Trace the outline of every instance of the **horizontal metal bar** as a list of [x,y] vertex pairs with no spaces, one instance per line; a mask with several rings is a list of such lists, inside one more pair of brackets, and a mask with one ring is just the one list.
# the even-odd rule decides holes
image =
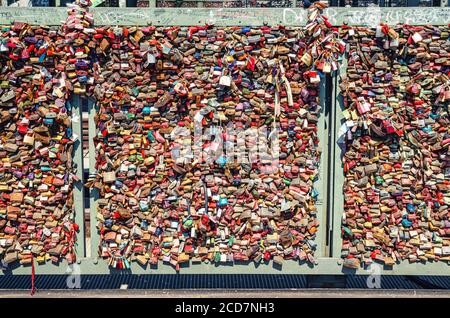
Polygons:
[[[307,10],[300,8],[221,8],[217,9],[199,8],[112,8],[101,7],[90,9],[94,14],[95,25],[146,25],[150,24],[167,26],[178,25],[182,26],[212,24],[224,26],[233,25],[259,26],[264,24],[273,25],[282,24],[292,26],[296,25],[301,26],[307,22]],[[358,25],[375,26],[382,22],[392,25],[403,23],[411,25],[421,25],[426,24],[445,25],[450,23],[450,8],[381,8],[377,7],[363,8],[332,8],[325,9],[325,14],[333,25],[341,25],[345,23],[349,25]],[[9,24],[15,21],[26,22],[31,24],[58,25],[67,18],[66,8],[19,8],[1,7],[0,12],[0,24]]]
[[[73,265],[78,267],[70,267],[64,262],[55,267],[49,264],[35,266],[35,275],[51,274],[56,275],[67,275],[73,272],[81,275],[92,274],[124,274],[128,273],[137,274],[248,274],[276,274],[291,275],[295,274],[310,275],[342,275],[346,274],[367,275],[419,275],[423,276],[430,275],[450,276],[450,266],[444,262],[426,263],[413,263],[403,262],[392,267],[383,267],[383,265],[373,266],[371,270],[361,269],[356,270],[345,268],[341,265],[341,259],[337,258],[319,258],[317,265],[311,266],[293,261],[285,261],[282,267],[273,265],[273,262],[255,265],[255,263],[231,264],[224,264],[218,265],[201,263],[182,266],[178,272],[171,266],[166,264],[160,263],[155,267],[149,265],[143,267],[136,263],[131,263],[131,270],[122,270],[109,268],[106,261],[102,259],[93,261],[92,259],[81,259],[79,264]],[[0,272],[0,276],[5,275],[23,275],[31,274],[31,266],[20,266],[11,271],[6,271]]]

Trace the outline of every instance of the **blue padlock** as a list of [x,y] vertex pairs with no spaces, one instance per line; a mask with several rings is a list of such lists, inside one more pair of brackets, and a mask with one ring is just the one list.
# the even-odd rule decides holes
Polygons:
[[44,53],[40,55],[39,58],[39,62],[41,63],[45,60],[46,54],[47,53]]
[[410,203],[409,202],[406,206],[407,211],[411,213],[414,213],[416,210],[416,208],[414,204]]
[[125,258],[124,257],[123,261],[126,269],[130,269],[130,265],[129,261]]
[[151,110],[150,106],[146,106],[142,109],[142,113],[145,115],[149,115],[151,111]]
[[432,130],[431,126],[425,126],[427,127],[423,127],[422,130],[424,132],[430,134],[428,133],[432,133],[433,130]]
[[439,114],[432,113],[431,112],[429,116],[433,119],[436,120],[439,116]]
[[404,216],[402,222],[401,222],[403,226],[408,228],[412,226],[413,223]]
[[67,110],[68,111],[70,112],[72,109],[72,105],[68,99],[66,102],[66,106],[65,107]]
[[222,167],[224,167],[227,161],[227,159],[225,157],[221,156],[216,160],[216,163],[220,165]]
[[219,201],[219,206],[224,206],[228,204],[228,199],[226,198],[220,198]]
[[154,142],[156,140],[154,136],[153,135],[151,130],[149,130],[147,136],[148,139],[152,142]]
[[140,201],[139,204],[141,211],[143,211],[143,212],[148,210],[149,207],[147,203],[143,201]]

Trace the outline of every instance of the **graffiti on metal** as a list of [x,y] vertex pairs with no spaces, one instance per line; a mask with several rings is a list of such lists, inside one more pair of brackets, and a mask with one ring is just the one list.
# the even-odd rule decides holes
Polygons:
[[[283,24],[288,25],[304,25],[307,19],[306,12],[303,8],[221,8],[217,9],[197,8],[107,8],[100,7],[90,9],[94,14],[95,25],[179,25],[183,26],[211,24],[220,25],[243,25],[254,26]],[[367,8],[329,8],[325,10],[325,14],[333,25],[341,25],[345,23],[352,25],[374,26],[382,22],[392,25],[403,23],[414,25],[434,24],[441,25],[450,23],[450,8],[388,8],[371,7]],[[0,8],[0,23],[9,24],[15,21],[25,22],[34,24],[58,25],[67,18],[66,8],[6,8]]]
[[375,26],[382,22],[391,25],[399,24],[420,25],[433,24],[438,25],[442,25],[450,23],[450,8],[388,8],[370,7],[368,8],[353,8],[342,11],[342,9],[334,8],[329,8],[325,10],[325,14],[329,19],[332,24],[339,25],[346,23],[350,25],[354,25]]
[[16,8],[8,7],[2,7],[0,10],[0,23],[5,24],[9,24],[13,22],[24,22],[32,24],[57,25],[63,24],[67,17],[66,8],[55,8],[35,7],[25,8],[21,7]]
[[187,8],[169,8],[144,10],[140,8],[133,8],[119,9],[117,8],[105,10],[106,8],[93,9],[95,22],[99,25],[120,24],[128,25],[145,24],[151,23],[157,25],[193,25],[204,24],[227,25],[251,25],[276,24],[283,23],[283,19],[281,14],[281,10],[256,8],[252,9],[244,8],[197,9]]
[[[190,25],[201,24],[232,25],[261,25],[265,24],[272,25],[280,24],[289,25],[304,25],[307,19],[306,10],[299,8],[286,8],[282,9],[264,8],[232,8],[210,9],[177,8],[144,10],[139,8],[127,8],[126,10],[117,8],[95,8],[94,10],[96,24],[100,25],[117,24],[146,24],[151,23],[159,25]],[[390,24],[404,23],[412,25],[435,24],[450,24],[450,8],[386,8],[372,7],[363,9],[355,8],[329,8],[325,10],[325,15],[329,17],[330,22],[336,26],[341,24],[374,26],[382,22]]]

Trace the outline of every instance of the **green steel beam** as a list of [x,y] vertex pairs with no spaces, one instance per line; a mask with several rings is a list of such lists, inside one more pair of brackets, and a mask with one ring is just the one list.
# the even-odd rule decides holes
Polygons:
[[[258,26],[265,24],[272,25],[282,24],[292,26],[306,25],[307,19],[307,11],[301,8],[221,8],[217,9],[199,8],[120,8],[99,7],[90,9],[94,14],[95,25],[146,25],[150,24],[167,26],[176,25],[182,26],[211,24],[220,25],[235,25]],[[334,8],[326,8],[324,13],[332,24],[339,25],[346,23],[350,25],[358,25],[375,26],[382,22],[392,25],[400,23],[405,23],[411,25],[421,25],[425,24],[446,25],[450,23],[450,8],[435,7],[425,8],[410,7],[394,8],[377,7],[365,8]],[[58,25],[67,18],[66,8],[36,8],[22,8],[0,7],[0,24],[9,24],[15,21],[26,22],[32,24]]]
[[73,190],[75,213],[75,220],[79,227],[79,231],[77,235],[76,251],[77,259],[86,257],[85,242],[85,236],[84,201],[83,158],[83,143],[82,120],[82,99],[76,95],[72,99],[72,125],[73,135],[77,137],[74,143],[74,149],[73,160],[76,170],[76,175],[79,181],[75,182]]
[[326,230],[327,226],[326,223],[328,202],[326,192],[329,175],[327,172],[328,152],[326,150],[328,147],[328,128],[327,124],[329,115],[325,112],[326,106],[326,101],[325,80],[322,80],[320,84],[320,89],[319,93],[320,99],[321,111],[318,124],[318,129],[319,147],[321,150],[319,174],[317,179],[314,184],[314,186],[319,193],[316,202],[317,212],[317,217],[320,223],[316,237],[315,242],[317,246],[315,254],[317,258],[328,256],[326,237]]
[[[157,266],[152,266],[148,265],[143,267],[136,263],[131,263],[131,270],[122,270],[109,268],[106,261],[101,259],[96,263],[92,262],[92,259],[82,259],[78,265],[80,269],[76,272],[81,275],[94,274],[102,275],[111,274],[119,275],[122,274],[189,274],[254,274],[265,275],[269,274],[302,275],[348,275],[352,274],[361,275],[419,275],[423,276],[430,275],[450,276],[450,266],[443,262],[429,263],[405,263],[397,264],[393,267],[384,267],[381,265],[374,270],[374,266],[371,270],[361,269],[355,270],[344,268],[340,264],[340,259],[334,258],[319,258],[317,264],[313,266],[292,261],[285,261],[281,267],[274,265],[273,262],[260,264],[256,265],[255,262],[235,264],[230,267],[230,263],[217,265],[213,264],[186,264],[177,272],[171,265],[160,262]],[[41,275],[49,274],[56,275],[67,275],[69,267],[65,261],[58,266],[53,266],[48,263],[44,265],[35,265],[35,275]],[[0,275],[29,275],[31,272],[31,266],[20,266],[11,271],[6,271],[0,272]]]
[[[96,225],[97,221],[97,210],[98,190],[94,188],[89,190],[90,192],[89,201],[90,199],[90,249],[92,261],[97,264],[98,248],[100,240]],[[94,143],[94,137],[96,136],[97,130],[96,125],[94,119],[96,111],[96,105],[93,99],[88,99],[88,110],[89,118],[88,116],[89,132],[89,175],[92,175],[96,173],[95,165],[96,163],[96,151]]]
[[332,132],[331,140],[333,140],[334,146],[332,149],[332,155],[334,159],[334,163],[329,173],[334,176],[331,185],[333,196],[333,204],[331,208],[332,222],[331,234],[332,240],[331,255],[334,257],[340,257],[342,244],[341,229],[341,222],[344,209],[343,195],[344,175],[343,168],[341,162],[342,151],[337,143],[339,136],[339,130],[341,126],[343,118],[344,118],[342,112],[344,109],[343,98],[339,91],[339,78],[340,74],[345,74],[347,69],[347,58],[344,56],[337,74],[333,80],[333,94],[332,98],[333,106],[333,116],[334,120],[333,122],[334,128]]

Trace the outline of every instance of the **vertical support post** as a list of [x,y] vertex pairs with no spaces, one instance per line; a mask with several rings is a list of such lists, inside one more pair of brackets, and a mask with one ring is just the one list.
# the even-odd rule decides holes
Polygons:
[[[342,152],[337,143],[339,138],[339,130],[341,126],[343,118],[342,111],[344,109],[343,98],[339,93],[339,81],[337,75],[334,80],[332,103],[334,128],[332,131],[332,137],[331,139],[334,143],[330,150],[332,158],[334,158],[333,169],[329,174],[334,176],[330,183],[331,185],[331,192],[333,196],[333,203],[331,206],[332,223],[330,236],[331,242],[331,256],[339,258],[341,254],[342,239],[341,234],[341,228],[342,216],[344,212],[343,185],[344,185],[344,174],[341,162]],[[338,74],[346,73],[347,65],[347,57],[344,55]]]
[[315,254],[316,258],[319,258],[327,256],[327,223],[328,198],[327,191],[328,176],[330,175],[328,172],[328,153],[327,149],[329,144],[328,139],[328,130],[329,112],[326,103],[326,81],[328,80],[326,76],[320,80],[319,93],[321,110],[320,119],[318,123],[318,129],[319,147],[321,148],[320,165],[318,179],[314,184],[315,187],[319,194],[316,201],[317,213],[318,211],[317,217],[320,225],[317,234],[315,241],[317,245]]
[[204,6],[204,4],[202,0],[198,0],[197,3],[197,7],[199,8],[203,8]]
[[[97,210],[98,190],[94,188],[90,189],[90,194],[89,198],[90,202],[90,246],[91,256],[96,264],[98,257],[98,249],[100,240],[96,225],[97,221]],[[92,175],[96,173],[96,167],[95,169],[96,159],[96,151],[94,142],[94,138],[97,132],[96,125],[94,119],[96,113],[95,104],[92,99],[88,99],[88,114],[89,136],[89,175]]]
[[61,5],[61,0],[55,0],[55,7],[60,7]]
[[325,192],[326,190],[326,202],[325,209],[326,213],[323,218],[324,230],[326,233],[326,256],[329,257],[331,253],[330,248],[331,236],[330,229],[332,225],[332,220],[333,216],[332,211],[332,206],[334,201],[333,192],[333,187],[332,183],[334,179],[334,162],[335,158],[332,152],[334,147],[333,135],[334,127],[334,110],[332,96],[333,86],[334,88],[335,73],[334,76],[329,74],[326,78],[323,97],[324,101],[324,106],[326,117],[326,136],[324,135],[326,139],[326,148],[322,149],[326,153],[324,165],[327,172],[324,187]]
[[297,0],[292,0],[292,6],[293,8],[297,8]]
[[86,257],[85,243],[86,235],[85,237],[84,200],[84,189],[83,166],[82,126],[82,108],[80,96],[74,95],[72,99],[72,126],[73,136],[76,137],[74,144],[74,148],[73,161],[76,171],[75,173],[79,181],[74,183],[73,191],[75,214],[75,221],[79,227],[79,231],[77,234],[77,242],[75,250],[78,259]]
[[149,8],[156,8],[157,5],[156,0],[149,0]]

